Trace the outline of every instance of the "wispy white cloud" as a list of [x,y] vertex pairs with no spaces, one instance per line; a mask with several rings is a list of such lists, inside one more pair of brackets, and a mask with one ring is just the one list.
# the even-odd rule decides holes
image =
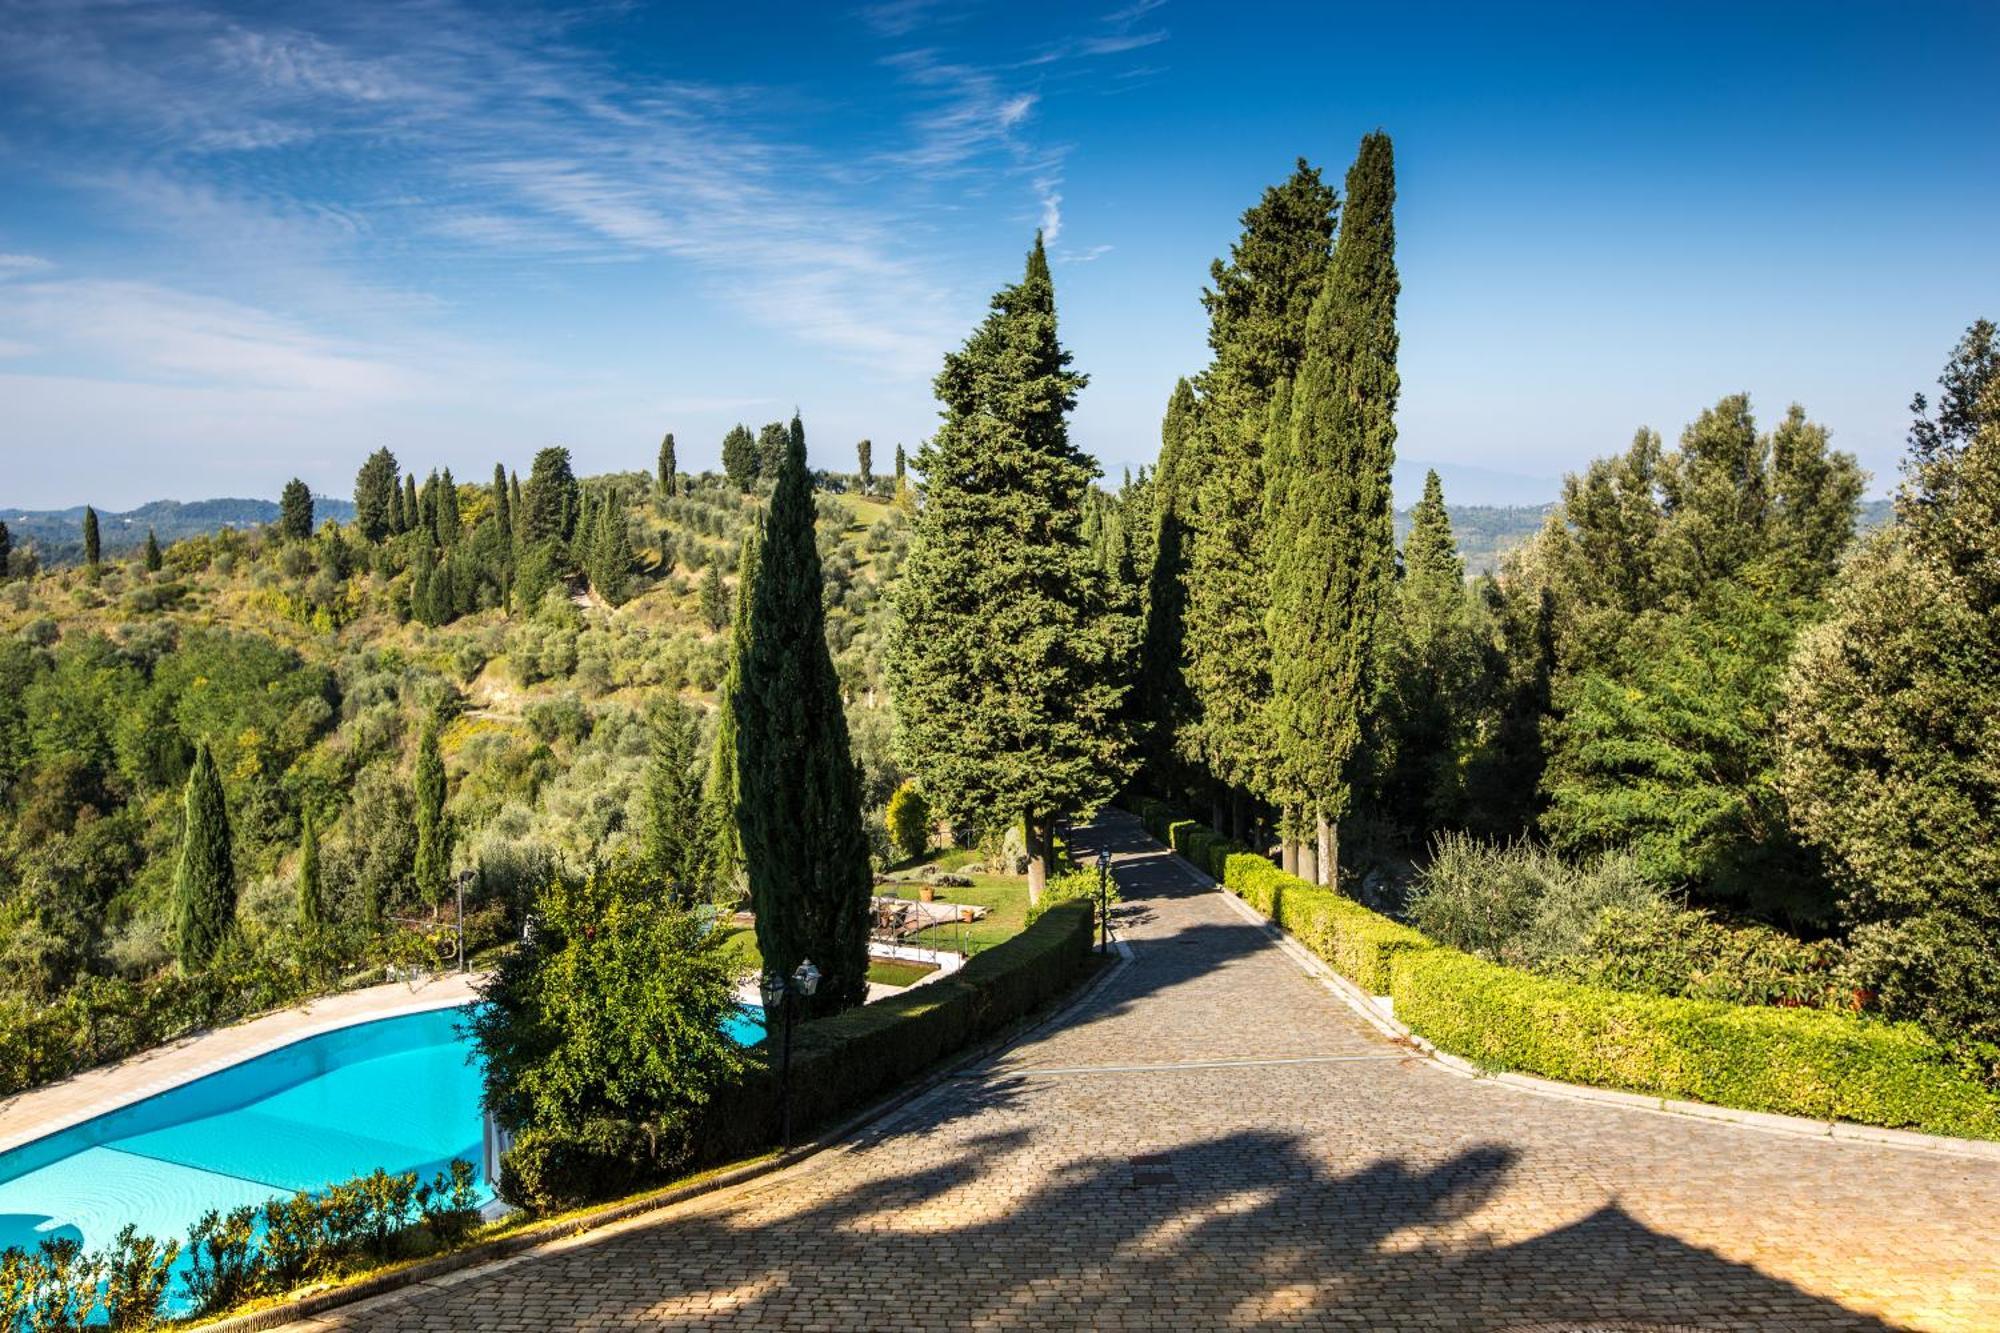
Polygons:
[[0,253],[0,280],[45,270],[52,267],[52,262],[40,256],[18,253]]

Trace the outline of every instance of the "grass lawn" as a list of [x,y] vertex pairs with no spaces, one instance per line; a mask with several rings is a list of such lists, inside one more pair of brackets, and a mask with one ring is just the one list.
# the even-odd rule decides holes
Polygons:
[[870,983],[898,987],[909,987],[937,970],[930,965],[899,960],[871,959],[868,975]]
[[[946,923],[910,940],[926,946],[975,954],[1013,937],[1026,926],[1027,890],[1025,877],[971,874],[972,888],[937,888],[936,895],[942,901],[988,907],[987,915],[971,924]],[[877,895],[914,900],[920,896],[917,881],[877,887]]]

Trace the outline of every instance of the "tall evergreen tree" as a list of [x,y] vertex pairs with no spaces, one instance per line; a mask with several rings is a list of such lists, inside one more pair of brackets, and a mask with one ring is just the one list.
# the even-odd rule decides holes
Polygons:
[[1182,457],[1186,442],[1197,428],[1197,402],[1192,387],[1184,377],[1176,382],[1162,425],[1162,443],[1153,488],[1155,502],[1147,572],[1146,610],[1139,685],[1144,712],[1147,761],[1155,781],[1170,787],[1180,786],[1176,755],[1180,731],[1192,721],[1193,705],[1186,680],[1184,654],[1188,511],[1195,480],[1184,471]]
[[871,490],[873,485],[872,466],[872,440],[864,438],[857,443],[858,474],[860,490],[865,494]]
[[613,606],[621,605],[629,595],[630,573],[633,555],[625,512],[619,493],[614,489],[607,492],[597,506],[591,539],[589,574],[593,585],[601,597]]
[[1377,631],[1395,567],[1390,484],[1398,393],[1396,307],[1400,286],[1394,259],[1394,164],[1390,138],[1378,132],[1365,136],[1348,175],[1343,217],[1330,268],[1309,319],[1306,352],[1291,405],[1290,446],[1277,481],[1279,542],[1271,578],[1272,715],[1279,744],[1279,784],[1310,820],[1317,835],[1317,870],[1321,883],[1337,884],[1337,827],[1352,798],[1353,762],[1379,686]]
[[10,576],[11,570],[12,540],[10,532],[4,522],[0,522],[0,581]]
[[99,519],[93,507],[86,505],[82,525],[82,535],[86,566],[94,573],[98,569],[101,555]]
[[530,478],[523,488],[519,513],[524,542],[531,545],[546,541],[566,542],[572,537],[579,514],[578,486],[571,465],[569,451],[559,446],[539,450],[532,464]]
[[236,892],[231,833],[222,785],[207,741],[199,741],[184,793],[184,830],[175,881],[175,950],[184,968],[194,971],[206,965],[234,930]]
[[657,462],[657,480],[661,497],[671,499],[678,493],[678,475],[674,435],[670,431],[663,436]]
[[144,567],[149,572],[158,572],[163,566],[163,553],[154,530],[149,526],[143,556]]
[[945,422],[917,459],[930,485],[895,594],[900,626],[889,655],[903,758],[938,812],[956,822],[989,828],[1021,820],[1030,857],[1030,899],[1040,898],[1057,818],[1093,809],[1125,781],[1129,735],[1119,710],[1129,686],[1122,665],[1134,644],[1136,626],[1109,607],[1105,578],[1083,539],[1083,515],[1096,464],[1067,437],[1066,417],[1085,382],[1059,341],[1053,287],[1039,234],[1020,283],[1001,288],[986,319],[946,361],[935,383]]
[[419,542],[411,564],[410,607],[412,617],[422,624],[434,627],[441,623],[434,598],[436,563],[429,542]]
[[379,541],[390,534],[392,493],[397,484],[399,469],[395,456],[385,447],[371,453],[357,473],[354,494],[357,526],[364,539],[371,542]]
[[419,892],[426,903],[434,907],[443,900],[450,872],[451,850],[451,831],[445,809],[447,781],[439,747],[437,720],[428,717],[421,732],[414,773],[415,821],[417,838],[414,867],[414,879]]
[[446,467],[439,478],[434,520],[435,537],[440,547],[448,549],[456,544],[461,534],[461,521],[458,491],[450,469]]
[[858,771],[851,754],[838,677],[825,638],[821,570],[803,427],[794,417],[765,519],[736,719],[740,822],[760,950],[766,967],[788,974],[809,958],[825,977],[807,1009],[826,1015],[864,1002],[867,990],[867,939],[871,882],[868,847],[861,816]]
[[749,491],[755,483],[758,473],[758,458],[756,441],[746,426],[739,423],[725,435],[721,448],[721,459],[726,478],[740,491]]
[[418,483],[413,472],[404,477],[404,532],[428,528],[429,520],[420,501]]
[[758,433],[756,444],[756,476],[761,481],[772,482],[782,462],[789,439],[789,430],[783,421],[774,421],[763,426]]
[[325,911],[316,826],[311,810],[306,810],[301,817],[302,830],[297,880],[298,925],[310,935],[325,924]]
[[693,712],[676,698],[661,698],[652,711],[649,764],[646,775],[643,844],[645,860],[667,895],[684,906],[702,897],[707,889],[710,845],[703,828],[702,794],[696,765],[697,721]]
[[523,528],[524,508],[521,484],[517,472],[509,472],[509,513],[513,523],[517,545],[524,541]]
[[281,535],[289,540],[302,541],[310,537],[313,529],[314,503],[310,490],[302,480],[295,477],[288,482],[281,491],[278,527]]
[[743,869],[743,843],[740,822],[736,716],[743,690],[744,670],[752,626],[752,603],[759,566],[759,532],[752,528],[741,550],[727,671],[718,692],[718,714],[711,754],[710,770],[704,788],[704,823],[710,842],[709,862],[715,884],[734,884]]
[[1278,386],[1297,372],[1306,341],[1307,318],[1324,280],[1338,205],[1334,192],[1302,158],[1293,174],[1242,215],[1243,230],[1227,261],[1212,264],[1212,288],[1203,293],[1214,360],[1200,378],[1199,438],[1183,443],[1182,470],[1193,483],[1183,626],[1188,681],[1195,703],[1195,722],[1181,731],[1185,754],[1236,796],[1225,812],[1218,793],[1215,817],[1247,842],[1250,836],[1242,795],[1274,795],[1276,748],[1269,717],[1271,691],[1267,614],[1271,583],[1264,449],[1272,428],[1271,405]]
[[895,450],[895,460],[894,481],[899,484],[905,480],[907,461],[905,447],[899,442]]
[[724,586],[719,562],[711,560],[706,566],[700,590],[700,603],[703,620],[712,631],[719,631],[728,625],[728,599]]

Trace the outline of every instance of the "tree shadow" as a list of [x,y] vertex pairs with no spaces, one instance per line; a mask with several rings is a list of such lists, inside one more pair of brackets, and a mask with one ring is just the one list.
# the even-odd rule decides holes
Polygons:
[[1496,1241],[1481,1228],[1512,1220],[1495,1201],[1516,1160],[1510,1148],[1481,1143],[1431,1163],[1386,1158],[1337,1173],[1285,1133],[1255,1132],[1216,1136],[1161,1154],[1050,1161],[1050,1145],[1024,1128],[955,1137],[941,1130],[947,1118],[904,1125],[909,1161],[888,1141],[866,1148],[879,1159],[859,1169],[841,1153],[750,1194],[576,1243],[478,1278],[330,1320],[328,1327],[384,1329],[503,1326],[524,1319],[548,1328],[993,1326],[1042,1328],[1254,1326],[1503,1330],[1530,1328],[1889,1328],[1789,1284],[1646,1227],[1612,1204],[1523,1240]]

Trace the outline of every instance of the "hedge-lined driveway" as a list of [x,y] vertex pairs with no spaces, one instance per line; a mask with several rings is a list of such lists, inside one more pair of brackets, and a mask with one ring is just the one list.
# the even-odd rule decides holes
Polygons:
[[1455,1075],[1412,1057],[1365,1026],[1185,864],[1154,846],[1131,818],[1114,813],[1076,837],[1081,853],[1113,847],[1132,959],[1071,1013],[982,1068],[952,1079],[852,1142],[782,1174],[556,1246],[500,1267],[324,1317],[310,1328],[504,1330],[699,1327],[833,1329],[1335,1327],[1364,1329],[2000,1328],[2000,1162],[1788,1136],[1610,1106],[1563,1101]]

